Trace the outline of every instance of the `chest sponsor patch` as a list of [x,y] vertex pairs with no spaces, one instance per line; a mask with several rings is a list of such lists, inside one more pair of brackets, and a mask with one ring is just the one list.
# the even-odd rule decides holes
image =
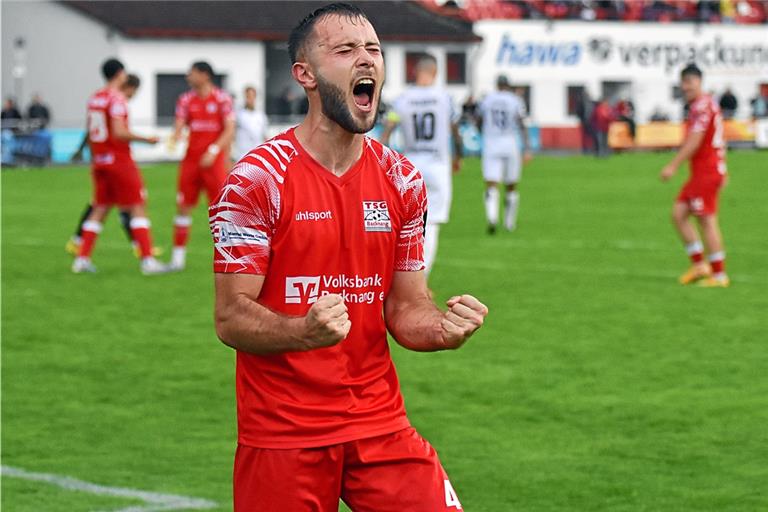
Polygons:
[[390,215],[386,201],[363,201],[363,219],[366,232],[391,232],[392,228]]

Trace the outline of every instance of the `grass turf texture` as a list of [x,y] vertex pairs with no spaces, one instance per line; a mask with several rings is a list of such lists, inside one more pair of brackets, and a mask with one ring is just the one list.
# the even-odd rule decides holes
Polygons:
[[[675,278],[688,264],[667,215],[682,178],[664,186],[656,180],[666,154],[621,155],[599,161],[587,157],[537,158],[526,169],[521,191],[520,227],[516,233],[485,234],[479,161],[469,159],[456,179],[452,220],[441,232],[439,255],[430,283],[440,301],[460,291],[477,295],[492,311],[483,329],[458,353],[419,354],[393,349],[411,421],[438,449],[466,511],[637,510],[768,510],[768,298],[765,153],[731,152],[732,180],[722,197],[722,216],[732,288],[712,290],[680,287]],[[217,342],[213,329],[211,258],[205,209],[196,210],[187,272],[173,275],[143,278],[113,214],[94,252],[99,275],[72,275],[63,247],[90,193],[87,171],[81,167],[2,172],[3,464],[109,485],[213,499],[230,511],[231,467],[235,444],[234,353]],[[67,491],[45,484],[3,478],[2,508],[19,512],[114,510],[137,502]],[[173,211],[175,165],[145,166],[156,243],[168,249]]]

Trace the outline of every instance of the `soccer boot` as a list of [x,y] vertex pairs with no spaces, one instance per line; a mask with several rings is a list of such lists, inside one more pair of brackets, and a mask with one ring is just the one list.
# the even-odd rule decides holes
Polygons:
[[162,263],[153,257],[148,257],[143,259],[141,263],[141,271],[143,275],[154,275],[165,274],[173,271],[170,265]]
[[702,279],[696,284],[700,287],[709,288],[718,288],[716,287],[726,288],[730,286],[730,280],[726,275],[722,275],[717,277],[713,276]]
[[[151,255],[156,258],[161,256],[164,254],[164,250],[161,247],[153,246],[151,250]],[[139,259],[141,258],[141,251],[137,244],[132,246],[135,257]]]
[[75,256],[79,253],[80,243],[78,240],[73,237],[66,242],[65,247],[65,251],[69,254]]
[[692,265],[679,279],[679,283],[683,285],[687,285],[711,276],[712,272],[709,264],[703,262]]
[[84,273],[94,273],[98,271],[95,266],[89,258],[78,257],[73,261],[72,268],[72,272],[77,274]]

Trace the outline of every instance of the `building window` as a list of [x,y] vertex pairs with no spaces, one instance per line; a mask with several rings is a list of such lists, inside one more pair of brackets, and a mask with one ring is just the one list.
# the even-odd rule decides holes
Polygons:
[[449,84],[466,84],[466,53],[462,52],[450,52],[446,54],[446,82]]
[[[163,126],[169,126],[173,125],[175,117],[175,106],[180,95],[190,89],[186,81],[186,74],[156,74],[156,117],[158,125]],[[218,87],[223,87],[227,75],[219,74],[214,76],[213,82]]]
[[585,101],[588,100],[585,87],[582,85],[569,85],[567,88],[567,115],[582,118],[585,114]]

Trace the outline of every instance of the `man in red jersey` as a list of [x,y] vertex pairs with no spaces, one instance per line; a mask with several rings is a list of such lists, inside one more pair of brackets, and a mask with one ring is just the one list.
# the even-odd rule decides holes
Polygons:
[[91,254],[106,217],[113,205],[129,212],[131,236],[139,248],[141,258],[141,272],[147,275],[167,272],[167,267],[156,260],[152,255],[152,245],[149,220],[146,215],[145,204],[145,192],[140,172],[132,158],[130,148],[130,141],[139,141],[156,144],[159,138],[139,136],[131,132],[128,127],[127,100],[120,90],[127,78],[127,74],[122,63],[115,59],[109,59],[102,65],[102,73],[107,82],[106,86],[95,93],[88,101],[87,120],[88,137],[92,158],[92,175],[94,187],[93,209],[82,226],[81,243],[71,269],[76,273],[89,273],[97,271],[91,260]]
[[380,44],[374,28],[358,7],[337,3],[315,10],[294,29],[289,40],[293,78],[306,90],[310,110],[302,123],[254,149],[235,165],[209,215],[215,244],[216,328],[221,341],[237,350],[238,445],[234,471],[234,507],[236,511],[337,511],[340,498],[354,510],[399,511],[461,510],[461,505],[433,448],[409,424],[387,341],[387,331],[404,347],[421,352],[459,348],[482,324],[488,309],[471,295],[452,296],[443,312],[432,302],[423,271],[423,238],[426,214],[426,196],[422,177],[406,158],[364,135],[374,126],[385,74]]
[[175,130],[170,142],[172,146],[179,139],[185,127],[189,128],[188,147],[179,169],[177,200],[177,215],[174,220],[174,235],[171,265],[175,270],[184,269],[186,261],[186,247],[189,237],[189,232],[192,221],[191,212],[197,204],[201,189],[205,190],[210,205],[218,194],[227,174],[229,163],[229,147],[235,132],[235,122],[231,97],[212,83],[214,72],[209,63],[200,61],[193,63],[187,75],[187,80],[191,90],[180,96],[176,108]]
[[[702,91],[702,71],[692,63],[681,71],[681,88],[689,109],[686,125],[686,136],[683,144],[671,162],[663,168],[660,177],[663,182],[672,178],[681,164],[690,158],[690,178],[683,187],[673,208],[672,216],[675,227],[684,243],[692,265],[678,280],[685,285],[697,282],[701,287],[729,287],[729,279],[725,271],[725,254],[717,216],[719,192],[726,179],[725,146],[720,108],[713,98]],[[690,221],[689,216],[697,217],[708,254],[708,264],[704,259],[704,247],[694,226]]]

